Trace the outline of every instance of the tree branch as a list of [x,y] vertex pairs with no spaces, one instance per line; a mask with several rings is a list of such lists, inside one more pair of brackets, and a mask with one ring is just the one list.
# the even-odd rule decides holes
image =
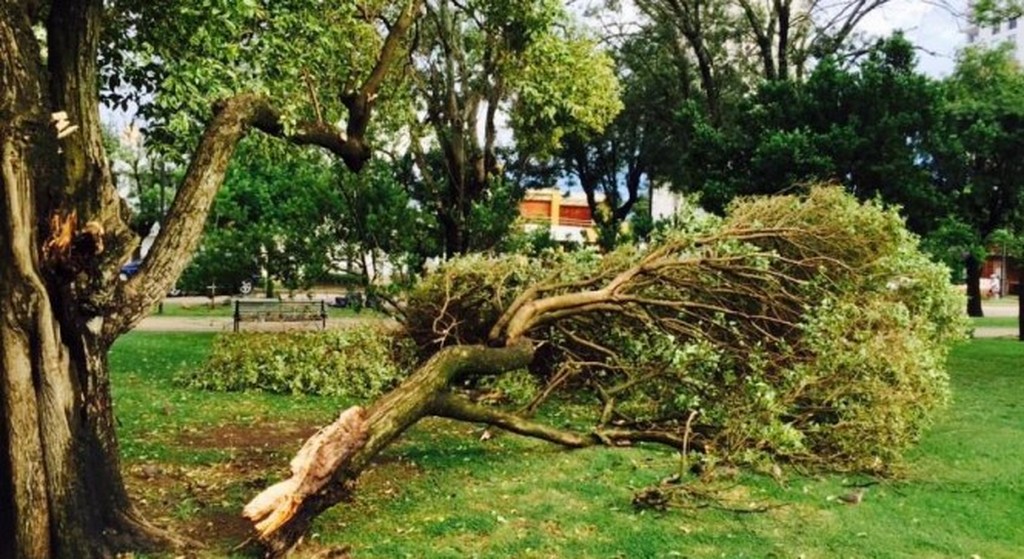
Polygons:
[[155,304],[162,299],[186,266],[190,256],[198,246],[205,221],[215,195],[223,180],[229,162],[238,143],[265,103],[261,98],[250,95],[242,95],[229,99],[220,106],[202,137],[165,220],[165,224],[136,275],[118,286],[111,309],[102,327],[103,339],[108,345],[142,319]]
[[703,444],[699,441],[687,440],[684,434],[658,430],[617,428],[613,429],[596,429],[588,434],[565,429],[559,429],[523,418],[517,415],[494,408],[475,404],[463,397],[448,393],[438,397],[431,407],[431,413],[437,416],[462,421],[481,423],[497,427],[513,433],[543,440],[571,448],[583,448],[602,445],[611,446],[627,446],[634,443],[651,442],[665,445],[680,449],[686,446],[692,450],[703,451]]

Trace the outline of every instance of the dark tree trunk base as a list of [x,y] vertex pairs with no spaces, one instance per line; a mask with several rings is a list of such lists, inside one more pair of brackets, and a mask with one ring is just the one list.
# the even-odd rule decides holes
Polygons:
[[158,552],[191,552],[204,548],[200,542],[186,538],[152,524],[141,516],[135,509],[118,514],[116,518],[104,532],[104,543],[106,550],[115,555],[120,553],[133,552],[153,553]]

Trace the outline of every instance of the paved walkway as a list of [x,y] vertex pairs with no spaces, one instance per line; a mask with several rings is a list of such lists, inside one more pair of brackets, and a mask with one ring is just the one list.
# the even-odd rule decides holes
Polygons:
[[[174,317],[153,315],[144,319],[135,329],[142,331],[190,332],[224,332],[233,330],[233,319],[229,317]],[[1009,300],[991,300],[983,302],[983,309],[985,317],[1017,317],[1018,306],[1015,299]],[[244,330],[280,331],[298,329],[311,330],[318,324],[312,322],[288,323],[261,323],[247,322],[242,325]],[[987,338],[1018,337],[1018,327],[979,327],[974,329],[974,338]],[[335,329],[350,327],[372,321],[384,324],[396,324],[389,319],[350,317],[346,318],[329,318],[327,322],[328,328]],[[190,303],[201,304],[210,299],[196,297],[194,302],[183,297],[175,300]]]
[[[1018,306],[1016,297],[1003,299],[983,301],[983,312],[985,317],[1018,317]],[[1019,333],[1018,327],[978,327],[974,329],[974,338],[1017,338]]]
[[[140,331],[191,332],[225,332],[233,330],[233,319],[229,317],[173,317],[153,315],[142,320],[134,329]],[[241,327],[245,331],[266,331],[311,330],[318,329],[320,323],[315,321],[305,321],[303,322],[244,322]],[[349,328],[357,325],[375,322],[386,326],[396,324],[391,319],[383,318],[353,318],[328,318],[327,323],[327,329],[338,329]]]

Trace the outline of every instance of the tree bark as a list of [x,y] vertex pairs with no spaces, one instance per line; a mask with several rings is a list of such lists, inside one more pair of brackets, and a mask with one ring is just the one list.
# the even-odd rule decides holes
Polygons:
[[1024,282],[1018,282],[1018,292],[1017,294],[1018,298],[1018,337],[1020,341],[1024,341]]
[[[469,377],[499,374],[530,365],[536,348],[529,341],[521,340],[505,347],[451,346],[442,349],[397,388],[375,402],[369,409],[353,408],[345,411],[336,423],[323,429],[307,441],[292,462],[293,477],[270,487],[258,495],[246,506],[244,515],[254,523],[254,540],[270,558],[286,555],[299,543],[313,519],[325,510],[350,497],[357,479],[375,457],[410,427],[426,416],[434,416],[490,425],[514,433],[543,440],[569,448],[600,446],[626,446],[641,442],[652,442],[682,449],[703,450],[703,441],[670,431],[599,427],[590,432],[579,432],[553,427],[507,412],[473,403],[451,392],[451,387]],[[326,472],[318,469],[318,465],[327,463],[333,470]]]
[[[106,557],[123,544],[142,549],[152,548],[157,532],[137,519],[129,502],[120,476],[106,370],[105,348],[75,299],[76,288],[86,284],[96,268],[97,249],[81,255],[73,244],[66,251],[40,251],[43,229],[58,206],[84,212],[95,210],[88,202],[103,201],[83,194],[103,189],[102,155],[82,147],[89,135],[81,104],[67,109],[68,118],[78,129],[61,141],[50,123],[50,112],[62,99],[43,86],[44,71],[25,6],[7,1],[0,5],[0,177],[0,295],[0,423],[0,534],[0,557]],[[69,48],[60,38],[50,46],[51,68],[65,64],[88,76],[88,65],[74,65],[61,55]],[[89,3],[53,3],[50,21],[62,22],[68,10],[91,10]],[[76,36],[76,29],[67,29],[69,36]],[[64,188],[72,181],[76,188]]]
[[[0,0],[0,375],[0,553],[0,557],[108,557],[121,550],[144,551],[183,544],[144,522],[135,514],[121,476],[106,354],[114,340],[139,321],[172,285],[198,243],[209,208],[237,142],[253,126],[283,135],[269,100],[244,94],[225,101],[204,134],[161,233],[139,273],[127,282],[116,281],[118,269],[139,242],[128,226],[125,208],[115,190],[102,143],[98,101],[97,53],[103,19],[103,0],[55,0],[50,3]],[[299,128],[288,140],[328,148],[356,170],[370,155],[363,135],[384,75],[396,62],[407,31],[418,16],[423,0],[411,0],[390,28],[375,66],[361,87],[343,95],[349,114],[346,135],[324,126]],[[47,61],[32,28],[46,13]],[[50,121],[60,113],[60,136]]]
[[967,290],[967,315],[973,317],[980,317],[984,316],[982,305],[982,298],[980,286],[981,272],[981,263],[972,253],[965,258]]

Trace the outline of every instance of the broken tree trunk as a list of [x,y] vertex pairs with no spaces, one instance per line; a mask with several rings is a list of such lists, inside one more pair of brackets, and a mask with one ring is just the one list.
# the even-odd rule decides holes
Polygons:
[[254,523],[255,539],[269,557],[283,556],[298,544],[316,516],[350,495],[354,483],[373,458],[408,428],[423,418],[435,414],[435,406],[447,396],[450,386],[466,377],[496,374],[527,366],[532,359],[535,347],[530,343],[522,342],[506,347],[494,348],[483,346],[453,346],[439,351],[398,387],[379,399],[367,409],[352,408],[343,413],[336,422],[310,438],[292,462],[293,477],[264,491],[246,506],[244,515]]
[[355,406],[344,411],[336,421],[309,438],[291,462],[292,477],[276,484],[262,492],[244,508],[242,515],[254,523],[257,533],[262,537],[274,532],[294,515],[301,502],[321,489],[328,483],[333,472],[344,465],[366,442],[365,409]]

